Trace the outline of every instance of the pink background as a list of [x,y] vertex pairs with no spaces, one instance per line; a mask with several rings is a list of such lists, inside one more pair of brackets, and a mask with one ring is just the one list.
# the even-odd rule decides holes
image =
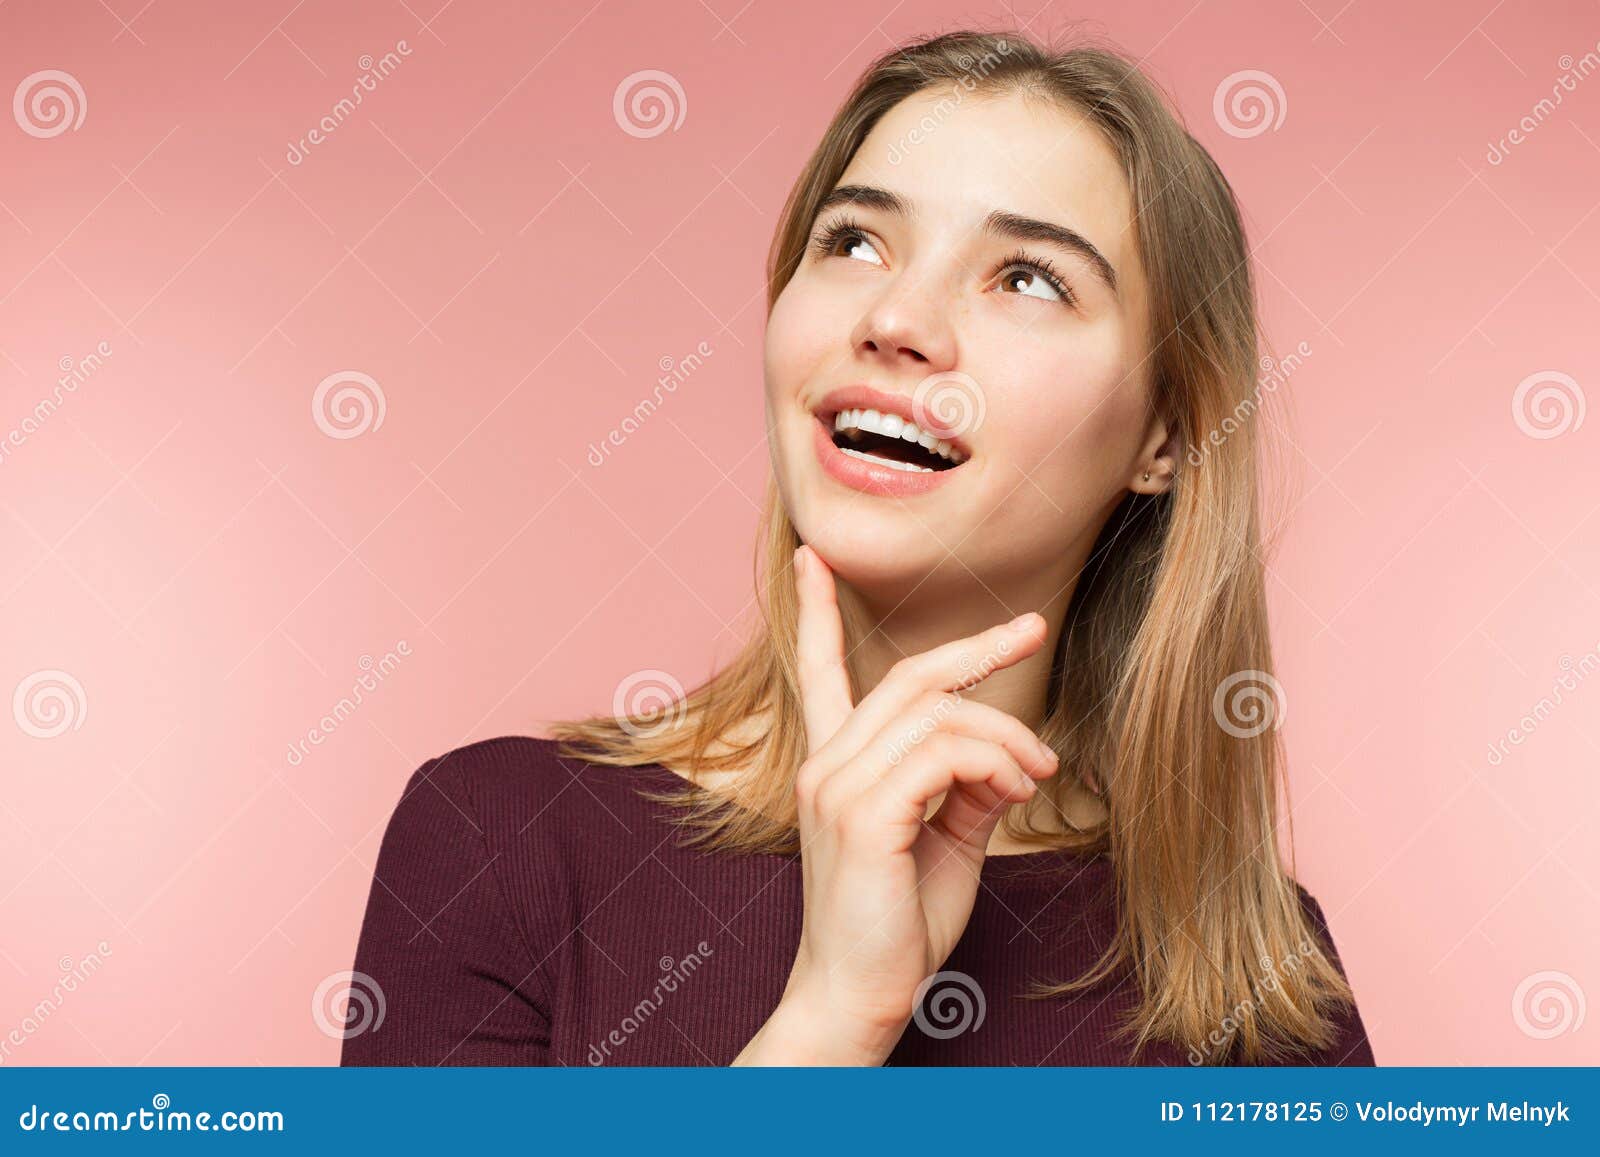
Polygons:
[[[318,982],[349,966],[380,833],[409,771],[450,746],[609,706],[622,678],[655,667],[690,685],[727,660],[751,611],[750,544],[767,467],[761,410],[762,262],[784,194],[832,111],[870,57],[908,34],[1011,19],[1047,36],[1079,18],[1139,59],[1170,92],[1243,198],[1273,347],[1312,349],[1269,411],[1293,478],[1271,580],[1302,879],[1328,910],[1382,1064],[1600,1062],[1600,1025],[1577,1023],[1581,994],[1600,995],[1599,679],[1590,678],[1496,766],[1486,756],[1564,671],[1600,649],[1599,417],[1575,409],[1600,384],[1600,78],[1586,77],[1496,165],[1487,154],[1600,38],[1593,4],[1079,3],[1064,12],[948,4],[513,3],[13,0],[0,8],[0,96],[45,68],[70,72],[86,95],[81,126],[41,138],[0,116],[0,439],[103,341],[111,351],[58,409],[0,457],[0,693],[51,670],[78,680],[64,732],[15,705],[0,733],[0,1037],[20,1026],[68,967],[106,943],[103,967],[10,1052],[9,1064],[334,1063],[339,1049],[309,1010]],[[646,68],[669,72],[683,88],[682,124],[652,137],[624,133],[612,109],[618,84]],[[311,412],[317,384],[346,370],[370,375],[384,395],[383,421],[356,437],[330,437]],[[1212,111],[1218,85],[1245,69],[1267,71],[1284,90],[1282,124],[1253,136],[1226,133]],[[410,649],[356,713],[295,766],[286,752],[379,656]],[[600,468],[586,454],[703,341],[713,353]],[[410,54],[296,165],[285,154],[400,40]],[[1549,370],[1571,375],[1558,437],[1512,411],[1518,383]]]

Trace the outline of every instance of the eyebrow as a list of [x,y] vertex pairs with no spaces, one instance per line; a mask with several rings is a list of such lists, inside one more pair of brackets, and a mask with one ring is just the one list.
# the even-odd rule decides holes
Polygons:
[[[1117,295],[1117,277],[1115,269],[1095,245],[1077,231],[1061,225],[1003,210],[994,210],[983,220],[983,232],[1016,241],[1034,241],[1052,244],[1073,252],[1087,260],[1099,278],[1113,294]],[[844,204],[857,205],[914,221],[918,215],[913,202],[897,193],[880,187],[861,185],[841,185],[827,193],[818,206],[817,215]]]

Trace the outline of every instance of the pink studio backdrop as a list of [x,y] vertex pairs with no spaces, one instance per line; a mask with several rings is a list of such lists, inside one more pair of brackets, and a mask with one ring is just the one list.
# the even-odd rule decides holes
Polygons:
[[[382,828],[410,771],[449,747],[609,706],[624,677],[657,668],[690,685],[727,660],[750,610],[750,544],[768,466],[761,408],[762,262],[788,183],[870,56],[910,34],[1008,20],[1049,36],[1074,19],[1142,58],[1232,179],[1246,207],[1273,348],[1308,351],[1271,401],[1295,483],[1271,578],[1302,879],[1328,910],[1382,1064],[1600,1062],[1600,1025],[1582,1023],[1585,995],[1600,997],[1600,776],[1600,524],[1593,485],[1600,419],[1583,408],[1600,387],[1600,182],[1600,30],[1592,4],[1088,3],[1050,10],[929,3],[399,3],[14,0],[0,8],[0,88],[25,91],[0,125],[0,686],[13,711],[0,731],[0,1031],[9,1064],[335,1063],[339,1045],[311,1011],[319,984],[349,966]],[[675,124],[660,130],[613,111],[617,88],[645,69],[671,76]],[[665,404],[596,467],[588,453],[675,373]],[[302,740],[366,676],[362,705],[314,747]],[[1230,86],[1265,91],[1271,124],[1228,111]],[[97,953],[99,968],[63,995],[57,981]],[[36,106],[27,98],[54,86],[69,107]]]

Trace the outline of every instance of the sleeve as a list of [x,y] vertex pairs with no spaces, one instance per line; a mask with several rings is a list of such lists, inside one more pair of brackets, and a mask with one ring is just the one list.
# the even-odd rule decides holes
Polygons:
[[[1351,1067],[1376,1065],[1374,1054],[1358,1009],[1353,1001],[1331,1012],[1336,1035],[1330,1045],[1320,1052],[1309,1054],[1301,1063],[1305,1065]],[[1319,904],[1305,889],[1297,885],[1303,905],[1320,939],[1324,950],[1330,960],[1348,980],[1348,976],[1334,944],[1329,925]]]
[[352,1011],[358,994],[366,1004],[361,1016],[347,1016],[340,1064],[346,1066],[455,1065],[551,1065],[549,1009],[534,962],[506,902],[486,838],[462,777],[449,754],[427,761],[411,775],[382,838],[350,978]]

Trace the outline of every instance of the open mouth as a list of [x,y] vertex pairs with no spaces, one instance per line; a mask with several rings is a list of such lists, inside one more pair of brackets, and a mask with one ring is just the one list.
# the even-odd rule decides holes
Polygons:
[[863,409],[851,409],[831,414],[819,413],[818,418],[831,433],[832,443],[844,453],[870,463],[905,471],[934,473],[954,469],[967,459],[968,455],[952,442],[937,437],[898,415]]

